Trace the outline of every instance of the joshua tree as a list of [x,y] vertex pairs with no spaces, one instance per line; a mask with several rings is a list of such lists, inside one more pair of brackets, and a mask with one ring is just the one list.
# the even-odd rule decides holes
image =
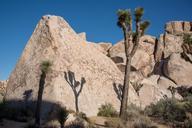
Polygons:
[[65,107],[63,108],[64,107],[60,107],[58,111],[57,116],[59,122],[61,126],[61,128],[64,128],[64,125],[66,121],[68,118],[69,113]]
[[44,86],[47,73],[49,71],[51,64],[49,61],[43,61],[41,64],[40,69],[41,67],[41,74],[39,84],[38,97],[36,106],[35,119],[35,127],[38,128],[40,127],[40,122],[41,114],[40,116],[41,110],[42,96],[43,94]]
[[144,33],[146,29],[149,25],[150,23],[147,21],[142,21],[142,16],[144,12],[144,9],[139,7],[140,8],[136,8],[134,12],[135,20],[136,30],[137,31],[133,32],[132,25],[133,24],[131,12],[130,10],[119,10],[117,14],[118,16],[118,20],[117,25],[122,29],[124,37],[124,43],[126,58],[125,76],[124,77],[123,91],[121,103],[120,112],[120,116],[123,120],[125,118],[125,114],[127,107],[128,96],[129,88],[129,83],[131,68],[131,62],[132,58],[135,54],[139,45],[140,37],[145,34]]
[[83,86],[84,85],[86,81],[84,77],[81,78],[81,82],[77,81],[76,82],[75,75],[73,72],[69,71],[68,72],[67,74],[65,71],[65,78],[68,83],[71,87],[73,91],[75,99],[76,114],[77,113],[79,112],[78,102],[78,98],[82,90]]
[[173,100],[175,97],[175,95],[177,88],[173,87],[174,86],[169,86],[167,89],[171,92]]

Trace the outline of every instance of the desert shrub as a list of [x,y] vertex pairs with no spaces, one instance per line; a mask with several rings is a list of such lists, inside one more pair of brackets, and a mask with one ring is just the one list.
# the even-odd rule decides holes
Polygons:
[[117,117],[118,115],[118,113],[112,105],[113,104],[107,103],[103,105],[99,108],[99,111],[97,115],[99,116],[110,117]]
[[4,101],[0,103],[0,119],[4,118],[17,121],[26,122],[32,119],[33,117],[33,111],[29,108],[16,108],[7,106],[7,103]]
[[183,42],[187,44],[192,44],[192,35],[188,34],[184,34],[183,38]]
[[155,126],[153,126],[152,121],[148,118],[143,116],[141,119],[141,117],[135,120],[133,124],[133,128],[158,128]]
[[78,121],[73,121],[75,122],[72,122],[68,125],[64,127],[66,128],[85,128],[85,127],[83,123]]
[[136,119],[137,118],[141,116],[142,112],[140,108],[133,104],[129,104],[131,105],[128,105],[126,112],[126,119],[127,121]]
[[164,120],[172,122],[175,121],[181,122],[185,120],[186,118],[186,110],[185,103],[178,101],[175,99],[162,99],[155,104],[151,104],[150,106],[146,107],[145,112],[147,115],[152,116],[153,116],[164,119]]
[[105,122],[105,126],[111,128],[126,128],[126,123],[124,122],[119,118],[115,118],[113,119],[109,119],[109,120]]
[[189,119],[184,122],[184,127],[187,128],[192,128],[192,119]]
[[90,122],[86,114],[82,112],[78,112],[80,113],[76,113],[76,115],[77,119],[75,120],[83,122],[84,121]]

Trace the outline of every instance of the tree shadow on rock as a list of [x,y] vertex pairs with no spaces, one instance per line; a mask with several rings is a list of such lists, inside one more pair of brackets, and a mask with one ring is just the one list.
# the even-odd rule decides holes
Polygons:
[[65,79],[72,89],[74,94],[75,100],[76,113],[77,112],[79,112],[78,100],[79,96],[82,91],[83,87],[86,82],[85,78],[83,77],[82,76],[81,81],[78,81],[76,80],[74,72],[70,71],[66,72],[64,72],[64,77]]
[[122,99],[123,85],[119,84],[113,83],[113,88],[116,94],[118,99],[121,101]]

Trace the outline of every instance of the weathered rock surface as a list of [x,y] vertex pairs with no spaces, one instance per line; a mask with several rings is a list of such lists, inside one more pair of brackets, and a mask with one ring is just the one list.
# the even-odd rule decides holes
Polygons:
[[182,35],[184,33],[191,33],[192,31],[192,22],[184,21],[173,21],[166,23],[165,30],[166,32],[171,34],[178,35]]
[[[152,36],[146,35],[144,35],[140,40],[140,44],[136,53],[133,57],[131,66],[136,70],[142,72],[143,76],[148,76],[153,70],[154,64],[155,66],[155,61],[154,54],[155,50],[156,38]],[[123,40],[117,43],[109,49],[109,55],[111,59],[115,62],[122,72],[123,67],[126,63],[126,59],[125,54],[124,44]]]
[[164,74],[169,78],[173,80],[176,84],[180,85],[184,85],[188,86],[191,85],[192,87],[192,74],[191,76],[192,72],[192,64],[189,62],[188,62],[181,58],[181,55],[179,54],[173,53],[175,54],[173,54],[169,57],[164,65],[163,70],[164,68]]
[[6,90],[8,80],[3,80],[5,81],[0,81],[0,102],[3,100]]
[[108,53],[109,50],[112,46],[112,44],[108,42],[109,43],[105,42],[99,42],[98,44],[102,47],[104,51]]
[[192,48],[189,44],[185,44],[183,40],[184,38],[184,34],[191,34],[192,36],[192,24],[191,22],[181,21],[174,21],[166,24],[165,29],[165,33],[161,35],[159,40],[156,46],[155,58],[156,62],[154,69],[154,73],[156,74],[163,75],[167,77],[173,81],[178,85],[192,85],[192,82],[190,81],[192,72],[191,68],[192,66]]
[[[118,99],[113,87],[114,83],[118,84],[122,84],[123,80],[123,75],[112,60],[98,50],[94,47],[88,44],[84,39],[80,38],[78,34],[76,34],[66,21],[60,17],[54,16],[44,16],[40,21],[25,48],[14,70],[11,74],[9,78],[8,86],[7,87],[6,100],[11,101],[23,101],[27,92],[30,92],[28,99],[24,100],[36,100],[37,98],[38,85],[40,77],[40,65],[42,61],[47,60],[51,61],[53,65],[47,75],[43,97],[43,101],[51,103],[58,103],[62,105],[67,106],[67,108],[73,109],[75,108],[74,99],[74,95],[72,89],[69,84],[65,81],[64,73],[69,71],[74,72],[76,81],[80,81],[83,77],[86,82],[84,85],[79,97],[79,110],[85,112],[88,116],[92,115],[96,115],[100,106],[106,102],[109,102],[113,104],[115,108],[119,109],[120,102]],[[133,104],[139,104],[139,100],[137,95],[131,85],[129,99]],[[43,113],[48,113],[53,108],[51,104],[43,104]],[[14,106],[19,106],[19,102],[18,104],[14,104]]]
[[[171,81],[164,77],[160,77],[159,75],[153,75],[149,77],[142,80],[142,81],[139,83],[143,85],[140,90],[139,93],[139,95],[141,103],[141,108],[144,108],[152,103],[155,103],[161,99],[165,98],[166,97],[171,98],[172,96],[171,92],[167,89],[169,86],[176,87],[178,86]],[[175,95],[176,98],[181,99],[181,97],[177,92]]]
[[165,38],[164,43],[165,43],[164,52],[164,56],[165,58],[169,56],[173,53],[181,53],[183,50],[181,46],[182,46],[183,42],[183,37],[181,36],[177,36],[170,34],[165,34],[164,40]]
[[7,85],[8,80],[3,80],[5,81],[0,81],[0,93],[5,93],[5,92]]
[[83,39],[84,40],[86,40],[86,33],[84,32],[80,32],[82,33],[78,33],[79,37]]

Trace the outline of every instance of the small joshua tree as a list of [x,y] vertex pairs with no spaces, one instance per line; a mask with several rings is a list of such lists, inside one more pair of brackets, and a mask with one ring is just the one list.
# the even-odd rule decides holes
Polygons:
[[167,89],[171,92],[172,96],[172,98],[175,98],[175,95],[177,88],[173,87],[174,86],[169,86]]
[[67,74],[65,71],[65,77],[64,75],[65,79],[71,87],[73,91],[75,99],[76,114],[77,113],[79,113],[78,99],[81,92],[83,88],[83,86],[86,82],[85,78],[83,77],[81,78],[81,82],[77,81],[75,78],[75,74],[73,72],[69,71],[68,72]]
[[150,23],[147,21],[143,21],[142,23],[142,16],[144,12],[144,9],[140,7],[139,7],[135,9],[134,13],[135,19],[136,30],[137,31],[133,32],[132,25],[133,24],[131,12],[130,10],[119,10],[117,14],[118,16],[118,20],[117,25],[122,29],[124,37],[124,43],[126,58],[126,64],[125,71],[122,97],[120,111],[120,118],[125,119],[128,99],[129,86],[131,67],[131,63],[132,59],[136,52],[139,45],[140,39],[142,35],[144,35],[146,29],[149,25]]
[[41,74],[40,78],[39,85],[38,97],[36,106],[35,119],[35,126],[36,128],[40,128],[40,123],[41,113],[41,109],[42,99],[44,88],[46,76],[51,66],[51,63],[48,61],[43,61],[40,66],[41,70]]

